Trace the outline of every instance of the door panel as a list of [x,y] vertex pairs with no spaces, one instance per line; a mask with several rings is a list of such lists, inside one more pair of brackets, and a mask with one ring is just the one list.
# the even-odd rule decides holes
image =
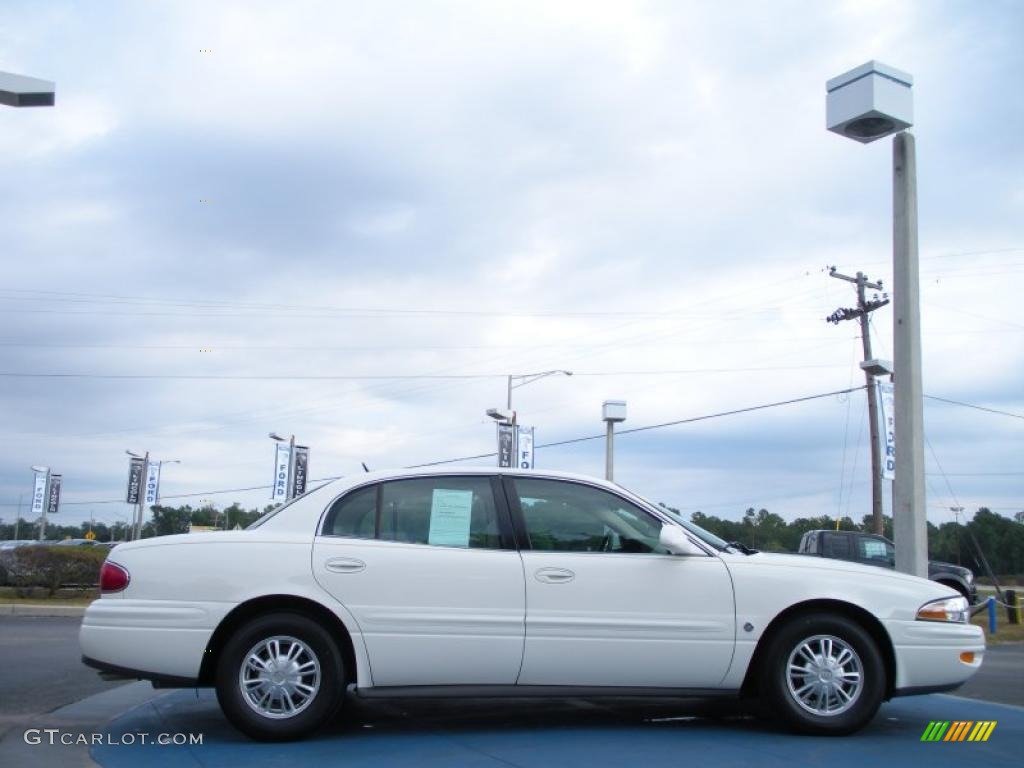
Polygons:
[[[354,615],[366,640],[374,686],[482,684],[514,684],[522,659],[525,611],[522,562],[515,551],[462,549],[379,541],[318,537],[313,551],[313,568],[316,580]],[[362,561],[366,567],[342,573],[328,566],[340,558]]]
[[[519,684],[529,685],[645,686],[714,687],[723,679],[731,661],[735,637],[735,620],[731,579],[719,558],[629,554],[523,552],[527,597],[526,649]],[[572,572],[573,578],[555,582],[536,578],[537,573],[554,569]]]
[[507,484],[517,528],[533,548],[522,551],[527,601],[525,650],[520,685],[716,687],[724,677],[731,662],[735,641],[735,610],[731,578],[722,560],[711,556],[676,556],[665,553],[657,541],[662,522],[642,508],[604,489],[561,480],[517,478]]
[[523,564],[517,551],[505,547],[510,528],[502,498],[496,500],[489,477],[432,477],[395,481],[352,492],[333,504],[325,519],[324,532],[314,543],[312,565],[315,579],[354,615],[365,638],[374,686],[451,685],[467,684],[486,685],[514,684],[521,665],[524,637],[525,602]]

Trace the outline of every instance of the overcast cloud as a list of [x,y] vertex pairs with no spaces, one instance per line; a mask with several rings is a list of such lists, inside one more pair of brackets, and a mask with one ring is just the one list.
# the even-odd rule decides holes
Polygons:
[[[824,130],[825,80],[873,58],[913,73],[918,154],[925,393],[1024,415],[1024,323],[1018,309],[1024,266],[1024,153],[1021,141],[1024,7],[1014,2],[533,3],[525,2],[5,2],[0,10],[0,69],[57,81],[55,109],[0,110],[0,254],[0,373],[194,376],[348,376],[489,375],[465,379],[141,379],[0,377],[6,439],[0,445],[0,516],[8,520],[31,489],[31,463],[65,474],[62,522],[127,515],[127,505],[90,503],[123,497],[128,448],[183,463],[166,469],[162,494],[263,506],[270,492],[207,494],[269,483],[272,429],[310,445],[313,478],[488,453],[496,446],[485,408],[504,404],[505,374],[569,368],[576,376],[548,378],[514,392],[521,423],[535,424],[540,444],[600,433],[600,402],[619,397],[629,402],[629,428],[859,386],[860,345],[855,324],[827,325],[822,318],[856,300],[851,286],[827,277],[826,265],[891,283],[891,151],[888,140],[863,147]],[[617,480],[656,501],[733,518],[752,505],[785,515],[866,514],[871,508],[865,396],[858,393],[625,436],[617,442]],[[951,505],[1024,510],[1024,420],[927,401],[929,517],[947,522]],[[539,450],[538,467],[602,473],[601,440]],[[873,314],[875,353],[892,358],[891,311]]]

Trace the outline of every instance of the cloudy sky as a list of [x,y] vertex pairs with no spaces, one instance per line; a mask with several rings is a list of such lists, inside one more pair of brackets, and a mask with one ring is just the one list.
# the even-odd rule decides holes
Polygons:
[[[433,2],[8,2],[0,6],[0,69],[57,81],[54,109],[0,109],[0,405],[6,437],[0,444],[0,517],[10,520],[31,489],[30,464],[47,464],[65,476],[62,522],[124,519],[125,448],[182,464],[166,467],[162,492],[192,502],[266,504],[270,491],[214,493],[270,483],[273,430],[310,445],[313,478],[483,454],[495,450],[494,427],[483,411],[504,404],[506,375],[568,369],[515,391],[514,406],[542,444],[601,433],[601,401],[627,399],[631,428],[858,387],[860,344],[855,324],[827,325],[824,317],[856,300],[851,286],[826,276],[829,264],[891,284],[891,151],[888,140],[862,146],[824,130],[825,80],[874,58],[913,73],[918,155],[925,393],[1018,416],[925,401],[929,518],[945,523],[951,505],[988,506],[1010,516],[1024,506],[1024,339],[1019,297],[1024,280],[1023,7],[1017,2]],[[622,436],[617,442],[617,481],[678,508],[737,518],[749,505],[795,516],[871,511],[865,394],[856,393]],[[602,474],[603,442],[598,440],[538,450],[538,466]],[[886,308],[873,314],[875,354],[892,358],[892,313]]]

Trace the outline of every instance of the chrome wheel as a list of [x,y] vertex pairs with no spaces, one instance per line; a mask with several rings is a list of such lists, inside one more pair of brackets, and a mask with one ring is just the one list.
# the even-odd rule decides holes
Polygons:
[[789,655],[786,668],[786,679],[790,695],[801,708],[815,715],[834,716],[844,713],[854,705],[860,696],[864,686],[864,672],[861,660],[853,647],[841,638],[831,635],[816,635],[800,641]]
[[309,645],[294,637],[281,635],[270,637],[260,641],[247,652],[239,672],[238,683],[243,699],[250,708],[263,717],[274,719],[284,719],[293,717],[307,708],[315,698],[321,686],[321,672],[320,661]]

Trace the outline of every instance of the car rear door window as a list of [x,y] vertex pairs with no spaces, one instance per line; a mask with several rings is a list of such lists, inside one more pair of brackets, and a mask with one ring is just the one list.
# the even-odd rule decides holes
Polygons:
[[664,552],[659,543],[661,522],[640,508],[609,492],[586,485],[546,479],[516,478],[514,484],[531,549],[538,551],[636,553]]
[[465,548],[502,548],[502,523],[502,517],[506,512],[497,508],[489,477],[461,477],[453,476],[392,481],[356,490],[336,500],[326,515],[322,531],[324,535],[373,539],[418,544]]
[[376,535],[376,517],[378,486],[373,485],[350,492],[333,503],[327,515],[322,532],[326,535],[373,539]]
[[822,556],[827,558],[848,559],[852,559],[851,544],[850,540],[852,537],[835,533],[826,532],[822,534]]
[[501,547],[501,527],[489,477],[441,477],[401,480],[382,484],[379,538],[392,541],[452,547],[497,549]]

